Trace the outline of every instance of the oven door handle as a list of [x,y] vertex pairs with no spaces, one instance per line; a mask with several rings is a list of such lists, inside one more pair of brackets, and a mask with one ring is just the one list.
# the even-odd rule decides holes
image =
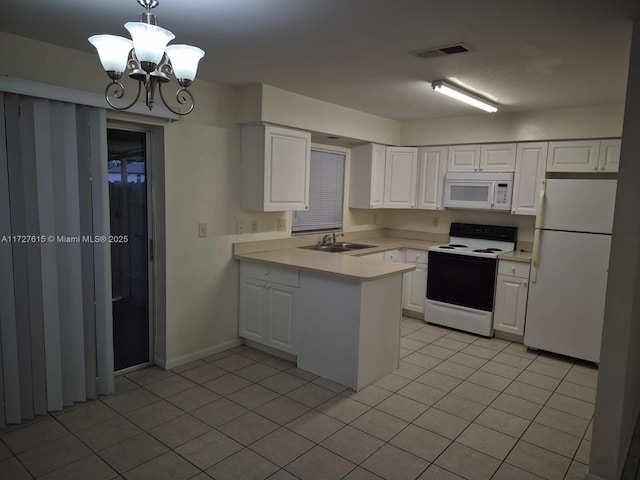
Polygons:
[[540,234],[543,223],[544,209],[544,201],[546,193],[546,179],[542,178],[539,196],[538,209],[536,218],[534,234],[534,242],[533,246],[532,259],[531,282],[536,284],[538,271],[540,250]]

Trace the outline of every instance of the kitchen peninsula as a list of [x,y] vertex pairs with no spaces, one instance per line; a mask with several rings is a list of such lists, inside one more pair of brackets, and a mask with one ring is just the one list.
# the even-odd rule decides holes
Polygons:
[[[361,258],[347,254],[334,254],[293,247],[244,253],[236,247],[233,257],[240,261],[240,332],[245,338],[296,356],[298,367],[347,386],[356,391],[399,367],[399,353],[403,274],[416,268],[412,265]],[[385,249],[371,248],[367,252]]]

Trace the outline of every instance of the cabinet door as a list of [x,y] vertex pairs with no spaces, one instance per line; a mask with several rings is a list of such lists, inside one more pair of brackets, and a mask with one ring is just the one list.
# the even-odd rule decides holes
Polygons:
[[547,172],[592,172],[597,170],[599,154],[600,140],[587,140],[585,141],[565,141],[549,142],[549,148],[547,162]]
[[494,324],[494,329],[521,336],[524,335],[524,329],[527,297],[528,283],[527,279],[503,275],[498,275],[497,280],[495,299]]
[[268,296],[268,312],[266,324],[267,326],[267,343],[271,346],[285,352],[292,354],[297,354],[296,313],[296,300],[298,289],[290,286],[272,283],[267,286]]
[[386,148],[384,145],[372,144],[363,144],[355,146],[351,149],[350,164],[350,173],[349,206],[352,208],[383,208],[384,196],[385,165],[386,153]]
[[410,263],[416,266],[416,270],[406,273],[404,279],[404,291],[403,307],[404,309],[419,313],[424,313],[424,308],[426,296],[427,272],[427,264],[418,264]]
[[516,143],[508,143],[506,144],[502,144],[482,145],[481,149],[480,164],[480,171],[506,172],[512,172],[515,170],[516,152]]
[[266,336],[266,330],[265,313],[267,310],[267,301],[266,288],[267,282],[251,278],[241,278],[240,283],[239,327],[239,335],[265,344]]
[[512,204],[512,213],[522,215],[536,215],[538,210],[539,198],[541,183],[545,175],[548,146],[548,142],[537,142],[533,143],[522,143],[517,145],[516,163],[514,179],[514,186]]
[[417,165],[417,148],[409,147],[387,147],[386,151],[385,170],[384,199],[384,208],[414,208],[416,199]]
[[418,199],[417,208],[424,209],[434,209],[438,210],[443,208],[443,193],[446,170],[447,147],[426,147],[420,149]]
[[448,147],[448,159],[447,170],[454,172],[461,172],[478,171],[480,160],[480,153],[481,149],[480,145],[458,145]]
[[265,133],[264,211],[273,211],[307,210],[309,206],[310,143],[310,134],[306,132],[267,126]]
[[600,145],[598,167],[599,171],[608,172],[617,172],[618,170],[621,146],[621,139],[612,139],[610,140],[601,140]]

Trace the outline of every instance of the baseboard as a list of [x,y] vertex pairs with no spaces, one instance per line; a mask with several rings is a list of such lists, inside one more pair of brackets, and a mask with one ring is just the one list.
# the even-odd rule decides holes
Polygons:
[[297,356],[295,355],[284,352],[275,348],[270,347],[248,339],[244,340],[245,345],[249,346],[258,350],[264,351],[264,352],[292,362],[297,363]]
[[218,344],[199,351],[193,352],[189,354],[174,358],[166,361],[156,356],[154,360],[155,365],[165,370],[172,369],[191,362],[223,351],[243,344],[244,342],[242,338],[238,338],[236,339]]
[[402,313],[403,316],[425,321],[424,314],[424,312],[417,312],[410,310],[408,310],[403,308]]

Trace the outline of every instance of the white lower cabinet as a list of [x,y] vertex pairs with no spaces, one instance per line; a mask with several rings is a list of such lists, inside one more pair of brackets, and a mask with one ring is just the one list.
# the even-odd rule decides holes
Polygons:
[[297,337],[296,322],[299,285],[299,275],[297,271],[276,268],[241,262],[240,271],[240,293],[239,332],[240,336],[294,355],[297,355]]
[[528,295],[528,284],[530,267],[528,263],[500,260],[498,266],[498,272],[495,299],[494,318],[494,329],[500,331],[520,336],[524,335],[527,297]]
[[403,297],[403,309],[409,311],[422,315],[424,314],[426,294],[427,274],[427,251],[414,249],[406,249],[406,263],[416,266],[416,270],[404,274]]

